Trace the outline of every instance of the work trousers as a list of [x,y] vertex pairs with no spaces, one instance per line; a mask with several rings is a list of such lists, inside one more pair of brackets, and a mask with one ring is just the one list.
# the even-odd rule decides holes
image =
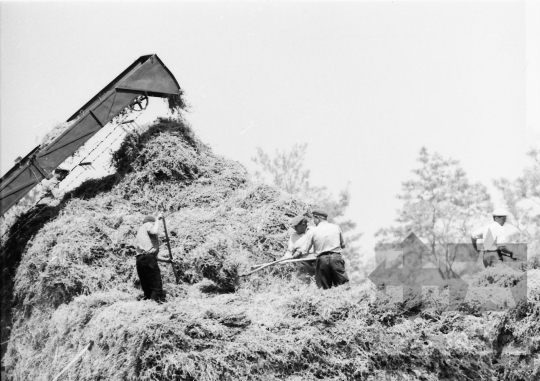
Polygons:
[[144,299],[147,300],[151,299],[157,302],[161,302],[164,301],[164,294],[162,284],[161,274],[156,255],[152,254],[141,254],[136,257],[136,266],[142,289],[144,293]]
[[503,258],[502,255],[500,255],[498,251],[484,251],[483,254],[483,263],[486,268],[489,267],[493,267],[497,265],[498,264],[503,262]]
[[326,289],[349,282],[349,280],[345,270],[345,264],[341,254],[328,252],[330,253],[323,253],[317,257],[315,267],[315,275],[317,286],[320,288]]
[[46,222],[58,214],[58,212],[54,206],[51,206],[47,204],[37,204],[34,208],[32,217],[33,221],[37,223],[37,222],[44,223]]

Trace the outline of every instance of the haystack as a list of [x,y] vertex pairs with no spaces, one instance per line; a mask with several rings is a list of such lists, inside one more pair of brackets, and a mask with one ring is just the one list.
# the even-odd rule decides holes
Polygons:
[[[4,362],[12,380],[51,380],[91,341],[95,344],[61,379],[85,380],[377,380],[450,380],[493,379],[504,373],[509,380],[516,374],[532,377],[538,369],[527,366],[537,352],[526,350],[525,356],[508,375],[498,363],[502,356],[493,350],[493,341],[504,335],[502,321],[517,325],[519,313],[534,317],[540,302],[535,299],[504,314],[472,314],[466,311],[448,311],[440,300],[393,302],[376,297],[371,285],[348,285],[323,292],[290,276],[292,265],[269,268],[239,283],[238,274],[253,264],[271,260],[283,254],[288,237],[287,222],[292,216],[306,211],[308,206],[272,187],[252,182],[242,164],[217,156],[195,136],[183,119],[159,119],[153,124],[128,136],[112,159],[117,173],[102,179],[89,181],[67,195],[49,219],[38,225],[29,225],[28,230],[1,248],[6,275],[14,277],[12,287],[3,290],[3,305],[11,306],[12,326]],[[132,248],[136,230],[145,215],[164,211],[174,255],[180,263],[182,283],[178,286],[168,265],[161,265],[168,300],[162,304],[140,300]],[[510,341],[522,344],[525,334],[539,335],[533,328],[525,332],[512,328]],[[11,228],[20,227],[27,215]]]

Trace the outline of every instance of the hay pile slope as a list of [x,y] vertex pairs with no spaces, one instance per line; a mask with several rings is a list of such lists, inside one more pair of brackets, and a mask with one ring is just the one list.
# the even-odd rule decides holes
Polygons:
[[[12,305],[13,325],[4,363],[12,380],[51,379],[92,339],[94,348],[69,370],[66,379],[89,380],[347,380],[442,380],[532,379],[540,370],[529,365],[538,353],[538,329],[532,324],[538,317],[540,300],[532,299],[504,313],[487,313],[447,311],[440,298],[396,303],[383,298],[374,299],[375,291],[369,285],[350,285],[322,292],[313,285],[302,284],[290,275],[293,265],[270,268],[239,283],[238,274],[253,264],[271,260],[283,253],[288,237],[286,224],[290,217],[305,211],[307,206],[269,186],[253,183],[241,164],[214,155],[181,119],[160,119],[151,126],[128,136],[113,158],[117,174],[88,182],[66,196],[56,215],[27,240],[24,247],[3,245],[3,255],[18,249],[20,263],[10,262],[15,283],[3,305]],[[164,305],[140,300],[132,246],[138,226],[146,214],[153,214],[158,210],[165,210],[173,253],[180,262],[183,284],[176,285],[169,265],[160,265],[168,297]],[[505,344],[525,348],[522,357],[510,367],[501,366]],[[519,321],[525,318],[529,328],[522,330]]]
[[234,293],[211,295],[205,293],[202,286],[186,286],[184,295],[161,305],[148,301],[136,301],[132,292],[112,291],[81,296],[51,312],[39,312],[25,321],[25,331],[16,348],[10,352],[11,361],[16,361],[17,379],[49,378],[59,372],[66,363],[92,339],[95,343],[94,347],[70,373],[72,378],[82,380],[262,380],[317,380],[452,380],[533,379],[538,370],[519,363],[503,363],[504,358],[495,351],[493,339],[500,336],[500,317],[496,315],[481,318],[466,314],[428,310],[414,319],[407,315],[412,311],[401,305],[393,319],[388,319],[389,309],[372,300],[370,287],[342,287],[321,293],[313,285],[307,286],[292,280],[274,277],[270,283],[260,278],[258,287],[250,284]]
[[[194,136],[190,128],[180,119],[160,119],[153,124],[128,136],[113,158],[117,173],[102,179],[88,181],[66,196],[52,218],[44,226],[28,223],[26,231],[18,231],[16,237],[2,242],[3,273],[11,277],[14,273],[13,286],[3,288],[3,306],[11,306],[15,315],[13,327],[24,329],[25,316],[51,312],[63,304],[68,304],[76,297],[110,290],[132,292],[138,281],[134,273],[134,263],[132,247],[137,229],[145,215],[165,211],[173,250],[182,267],[184,280],[188,285],[209,278],[215,291],[228,293],[238,287],[238,273],[251,264],[271,260],[283,253],[287,235],[287,222],[292,216],[305,211],[305,205],[270,187],[250,182],[247,172],[239,163],[216,156]],[[164,283],[173,283],[170,268],[162,265]],[[183,294],[180,286],[170,286],[171,297]],[[14,224],[14,232],[27,221]],[[3,328],[10,325],[3,319]],[[31,219],[30,215],[21,218]]]
[[[133,273],[134,261],[130,247],[144,215],[165,211],[170,233],[171,244],[185,271],[184,276],[188,282],[198,281],[207,276],[228,292],[234,289],[234,282],[242,263],[272,259],[283,252],[287,220],[304,210],[305,206],[270,187],[250,183],[245,169],[239,164],[213,155],[210,149],[196,139],[187,125],[179,120],[161,119],[150,127],[129,136],[114,157],[117,174],[103,179],[90,181],[66,196],[61,213],[41,229],[26,248],[15,278],[15,295],[18,307],[27,309],[42,305],[56,308],[63,303],[68,303],[76,296],[114,288],[131,289],[135,278]],[[170,281],[170,272],[164,271],[165,280]]]

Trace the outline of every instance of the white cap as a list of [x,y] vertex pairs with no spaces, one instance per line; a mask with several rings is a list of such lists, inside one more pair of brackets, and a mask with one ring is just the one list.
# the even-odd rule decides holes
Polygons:
[[507,210],[503,208],[498,208],[494,210],[492,214],[494,215],[492,216],[507,216],[508,214]]

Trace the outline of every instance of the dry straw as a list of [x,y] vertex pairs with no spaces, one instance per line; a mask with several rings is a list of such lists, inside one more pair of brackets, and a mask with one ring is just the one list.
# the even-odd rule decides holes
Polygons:
[[[12,305],[12,331],[18,334],[9,343],[3,360],[12,380],[48,380],[61,371],[91,340],[95,343],[91,352],[86,353],[61,377],[80,380],[401,380],[451,380],[534,379],[539,365],[529,366],[539,352],[538,325],[540,299],[533,297],[504,313],[482,313],[473,302],[463,303],[457,311],[448,311],[443,295],[432,295],[420,300],[406,298],[398,303],[381,296],[367,283],[320,291],[312,284],[307,286],[290,276],[295,265],[273,266],[238,282],[238,273],[247,271],[253,264],[271,261],[283,254],[288,237],[287,222],[292,216],[306,211],[306,205],[272,187],[252,182],[243,166],[213,154],[210,148],[201,143],[182,119],[162,119],[128,136],[112,160],[117,174],[88,182],[66,196],[57,212],[17,245],[2,247],[9,273],[14,275],[14,287],[3,291],[3,306]],[[168,301],[161,305],[140,299],[132,249],[135,232],[145,215],[154,213],[164,206],[173,252],[180,264],[183,284],[176,285],[169,266],[161,266]],[[508,357],[503,350],[511,345],[524,349],[523,355],[510,366],[501,366]]]

